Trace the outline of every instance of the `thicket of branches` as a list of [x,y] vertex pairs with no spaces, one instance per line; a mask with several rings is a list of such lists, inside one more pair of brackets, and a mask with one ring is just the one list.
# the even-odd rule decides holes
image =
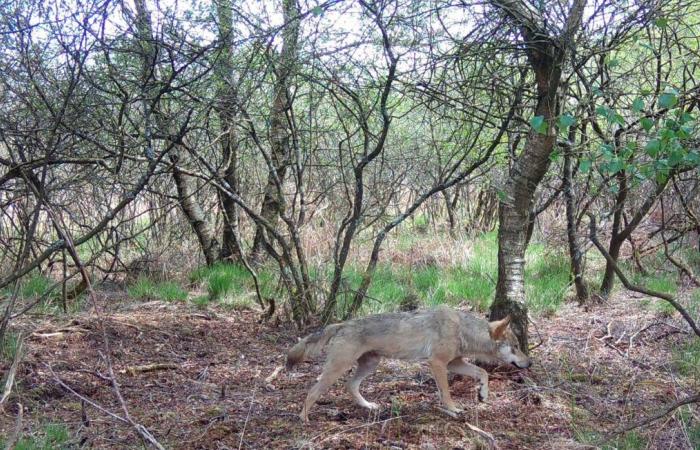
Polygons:
[[[118,278],[136,261],[168,248],[209,265],[228,260],[245,265],[254,275],[262,264],[276,265],[284,294],[279,298],[297,324],[350,316],[361,307],[387,236],[418,211],[436,211],[449,231],[480,232],[499,224],[499,273],[492,318],[511,313],[523,346],[527,345],[527,312],[523,281],[524,254],[538,215],[556,204],[566,211],[561,226],[566,235],[577,296],[583,302],[591,295],[582,275],[588,241],[586,213],[593,213],[607,223],[606,248],[610,256],[602,284],[594,289],[605,297],[613,286],[616,262],[627,241],[637,256],[663,248],[671,260],[694,280],[691,267],[672,251],[679,242],[689,246],[700,230],[697,168],[700,161],[697,124],[700,11],[696,2],[584,0],[459,2],[387,1],[371,2],[307,1],[154,3],[98,0],[72,3],[20,0],[0,5],[0,205],[0,289],[4,289],[2,333],[10,319],[28,308],[15,302],[18,283],[34,270],[50,274],[64,290],[68,280]],[[339,300],[348,259],[360,240],[372,245],[360,287],[349,299]],[[331,266],[328,277],[311,277],[314,269]],[[269,308],[274,300],[260,297],[261,306]]]

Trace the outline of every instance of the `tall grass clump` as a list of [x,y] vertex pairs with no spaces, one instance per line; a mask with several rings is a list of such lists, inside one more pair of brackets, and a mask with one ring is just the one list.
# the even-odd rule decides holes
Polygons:
[[570,263],[567,254],[555,252],[541,244],[531,244],[526,252],[525,281],[526,297],[530,308],[535,312],[551,313],[557,310],[566,298],[566,294],[571,284],[570,271]]
[[145,277],[141,277],[127,289],[129,295],[134,298],[146,300],[162,300],[171,302],[174,301],[182,301],[186,300],[188,296],[188,292],[184,290],[181,286],[174,282],[169,281],[163,282],[157,282]]

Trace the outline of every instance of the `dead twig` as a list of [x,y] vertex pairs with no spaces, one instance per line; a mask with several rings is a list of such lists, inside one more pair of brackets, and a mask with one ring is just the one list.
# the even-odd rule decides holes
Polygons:
[[13,432],[10,436],[5,445],[5,450],[12,450],[19,439],[22,427],[23,415],[23,407],[21,403],[17,403],[18,410],[14,428]]
[[625,433],[629,431],[649,424],[664,417],[680,407],[688,404],[700,402],[700,394],[695,394],[674,402],[670,404],[660,412],[642,420],[621,427],[611,432],[606,438],[605,443],[614,437],[614,436]]
[[487,440],[489,444],[489,448],[494,449],[498,448],[494,437],[492,434],[485,431],[480,428],[469,423],[465,421],[464,423],[468,428],[476,433],[483,438]]
[[7,374],[5,381],[5,385],[3,391],[2,397],[0,397],[0,407],[7,399],[11,393],[18,366],[22,357],[22,353],[24,340],[21,334],[17,338],[17,342],[18,342],[12,364]]
[[121,423],[132,426],[141,437],[155,448],[159,450],[165,450],[165,449],[148,430],[142,425],[134,421],[129,417],[124,417],[112,412],[86,397],[77,392],[65,383],[54,371],[51,365],[46,365],[47,368],[59,385],[78,398],[83,402],[90,405]]
[[281,365],[276,367],[272,373],[266,378],[265,379],[265,384],[269,384],[277,377],[280,372],[280,371],[285,367]]
[[179,365],[174,363],[155,363],[151,364],[136,366],[129,366],[119,372],[128,374],[131,376],[135,376],[140,373],[150,372],[162,370],[170,370],[179,368]]

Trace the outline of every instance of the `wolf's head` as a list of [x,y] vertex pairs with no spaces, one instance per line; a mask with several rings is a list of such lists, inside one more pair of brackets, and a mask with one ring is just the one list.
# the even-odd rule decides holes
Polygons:
[[520,350],[518,339],[512,331],[509,325],[511,318],[509,314],[505,319],[489,322],[489,331],[491,338],[497,343],[496,355],[498,359],[506,363],[512,364],[519,368],[528,368],[531,364],[531,359]]

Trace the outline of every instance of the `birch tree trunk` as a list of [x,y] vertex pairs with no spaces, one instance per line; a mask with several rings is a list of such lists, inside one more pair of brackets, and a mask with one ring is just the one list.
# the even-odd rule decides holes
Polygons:
[[500,9],[520,28],[530,66],[534,73],[538,100],[533,116],[541,117],[547,128],[529,131],[523,150],[514,162],[499,203],[498,260],[498,278],[495,297],[490,313],[491,320],[499,319],[511,314],[511,327],[518,338],[523,351],[528,352],[528,317],[524,285],[524,265],[530,219],[536,189],[548,169],[556,138],[555,125],[558,112],[558,91],[568,46],[572,45],[574,35],[580,28],[585,0],[575,0],[572,4],[562,36],[552,37],[542,18],[527,2],[512,0],[493,0],[493,5]]

